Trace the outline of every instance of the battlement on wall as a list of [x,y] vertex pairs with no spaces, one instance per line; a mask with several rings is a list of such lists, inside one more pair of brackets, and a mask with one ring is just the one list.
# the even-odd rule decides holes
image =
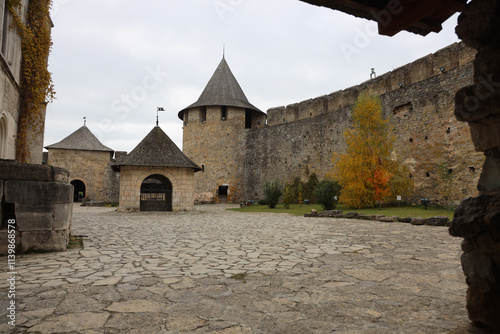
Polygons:
[[467,47],[462,43],[455,43],[406,65],[355,86],[328,94],[285,106],[271,108],[267,110],[267,125],[270,126],[291,122],[316,116],[335,111],[351,105],[357,100],[359,94],[365,90],[370,90],[376,95],[380,96],[404,87],[435,77],[464,65],[472,62],[475,56],[476,51]]

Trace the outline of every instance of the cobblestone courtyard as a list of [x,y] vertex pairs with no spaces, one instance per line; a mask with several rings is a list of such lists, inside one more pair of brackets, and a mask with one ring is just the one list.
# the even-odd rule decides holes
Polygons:
[[303,333],[447,333],[468,322],[465,306],[466,286],[460,264],[460,240],[449,236],[447,228],[404,224],[338,219],[303,218],[282,214],[250,214],[224,210],[227,206],[198,206],[193,213],[151,213],[119,214],[112,208],[89,208],[74,206],[73,234],[84,235],[84,248],[60,253],[24,255],[17,258],[16,305],[16,328],[8,326],[6,316],[8,279],[6,272],[7,257],[2,257],[1,288],[0,333],[7,333]]

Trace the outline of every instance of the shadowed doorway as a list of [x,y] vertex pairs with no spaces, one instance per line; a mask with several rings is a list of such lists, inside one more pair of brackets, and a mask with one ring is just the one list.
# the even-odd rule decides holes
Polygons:
[[144,180],[141,186],[140,205],[140,211],[172,211],[172,185],[170,181],[165,176],[161,175],[151,175]]
[[74,189],[74,202],[82,202],[82,201],[86,196],[86,187],[83,181],[79,180],[74,180],[70,182],[73,185]]
[[224,186],[219,186],[218,193],[218,197],[219,203],[227,203],[228,199],[228,188],[230,187],[222,185]]

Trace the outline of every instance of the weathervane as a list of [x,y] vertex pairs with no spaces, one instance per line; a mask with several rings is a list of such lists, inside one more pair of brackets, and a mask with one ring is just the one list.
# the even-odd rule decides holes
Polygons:
[[86,116],[83,117],[84,122],[84,126],[86,126]]
[[164,110],[165,112],[164,107],[157,107],[157,111],[156,126],[160,125],[159,124],[159,112],[164,112]]

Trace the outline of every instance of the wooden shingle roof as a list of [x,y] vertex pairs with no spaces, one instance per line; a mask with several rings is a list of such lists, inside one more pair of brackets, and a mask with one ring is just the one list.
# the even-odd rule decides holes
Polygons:
[[184,111],[192,108],[206,106],[228,106],[245,108],[262,114],[263,112],[251,104],[246,97],[243,91],[229,67],[224,57],[223,58],[197,101],[182,110],[178,113],[178,117],[183,120]]
[[113,165],[116,166],[136,166],[163,167],[191,168],[197,171],[202,169],[197,165],[183,153],[159,126],[155,126],[137,146],[126,156],[116,161]]
[[88,151],[97,151],[114,152],[114,150],[102,144],[88,128],[85,125],[80,128],[59,142],[45,147],[47,150],[54,149],[83,150]]

